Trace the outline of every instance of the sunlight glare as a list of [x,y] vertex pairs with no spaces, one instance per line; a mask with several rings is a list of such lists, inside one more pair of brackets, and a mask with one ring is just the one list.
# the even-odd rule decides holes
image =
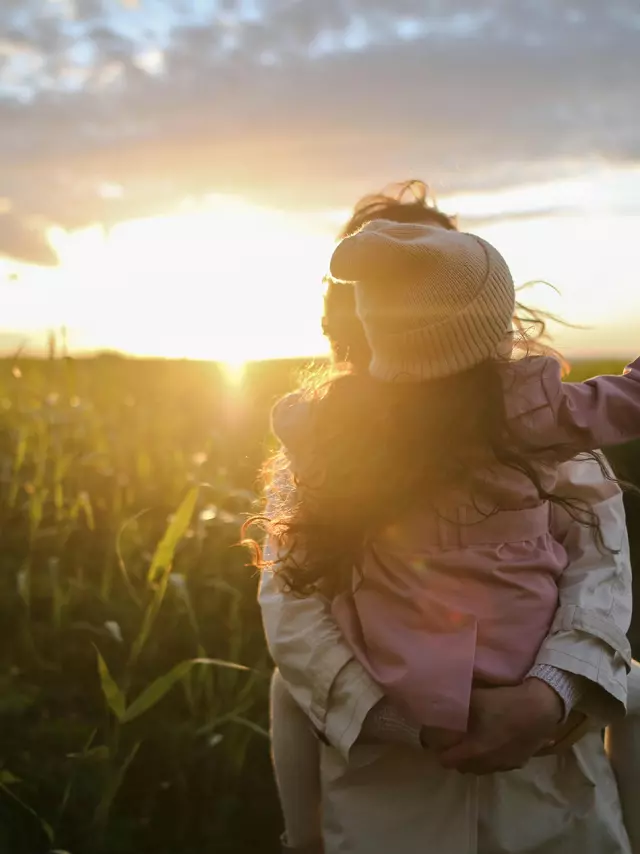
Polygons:
[[224,361],[220,363],[220,367],[226,386],[237,387],[241,386],[247,369],[247,363],[244,361]]
[[131,354],[218,360],[237,366],[248,360],[313,355],[326,350],[319,323],[322,307],[322,279],[332,240],[331,230],[322,231],[303,217],[252,205],[236,197],[212,196],[167,215],[119,223],[109,231],[95,227],[72,233],[54,229],[49,237],[61,260],[56,293],[59,314],[69,330],[71,344],[77,347],[118,349]]

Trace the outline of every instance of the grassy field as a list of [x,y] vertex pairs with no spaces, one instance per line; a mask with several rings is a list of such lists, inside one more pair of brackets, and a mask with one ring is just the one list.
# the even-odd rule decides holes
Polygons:
[[[78,854],[146,852],[169,854],[276,852],[279,818],[268,763],[267,718],[268,661],[255,600],[256,580],[238,543],[240,523],[256,499],[256,473],[268,450],[268,413],[273,400],[292,386],[299,363],[259,364],[249,368],[239,384],[230,383],[214,365],[189,362],[146,362],[104,357],[90,360],[0,361],[0,851],[15,854],[63,851]],[[577,366],[575,376],[622,368],[622,364]]]

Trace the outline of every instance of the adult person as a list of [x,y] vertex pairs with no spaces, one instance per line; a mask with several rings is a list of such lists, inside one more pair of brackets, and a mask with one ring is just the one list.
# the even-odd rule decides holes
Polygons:
[[[425,755],[415,749],[366,745],[364,741],[391,720],[389,739],[393,742],[394,717],[376,685],[354,658],[331,615],[327,601],[318,596],[299,600],[287,594],[272,575],[263,576],[261,599],[268,641],[292,696],[330,745],[322,754],[324,833],[326,851],[383,852],[392,846],[411,854],[431,848],[440,852],[516,852],[628,852],[613,775],[597,732],[590,733],[566,753],[531,759],[555,732],[558,720],[554,705],[558,697],[566,703],[581,694],[581,709],[601,724],[613,718],[626,701],[626,667],[630,657],[624,636],[630,616],[629,568],[620,491],[593,463],[573,461],[565,465],[557,489],[564,497],[587,500],[598,518],[605,542],[620,544],[619,552],[599,553],[588,530],[558,512],[554,527],[561,532],[570,563],[560,582],[560,605],[552,631],[540,648],[536,667],[522,686],[474,692],[470,733],[458,753],[456,768],[490,776],[479,778],[465,827],[449,827],[430,812],[424,784]],[[333,292],[329,287],[324,325],[335,353],[363,369],[370,357],[347,289]],[[424,192],[412,201],[386,196],[361,203],[347,229],[348,233],[372,218],[413,222],[444,216],[427,204]],[[443,228],[454,228],[453,221],[442,221]],[[440,828],[440,837],[433,839],[433,827]],[[542,319],[530,313],[524,322]],[[501,774],[503,768],[521,768]]]

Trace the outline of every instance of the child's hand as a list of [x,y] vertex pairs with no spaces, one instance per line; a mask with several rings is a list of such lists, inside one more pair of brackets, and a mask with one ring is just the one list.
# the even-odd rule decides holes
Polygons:
[[459,732],[437,727],[422,727],[420,736],[423,747],[437,751],[437,752],[448,749],[460,743],[465,737],[465,733]]

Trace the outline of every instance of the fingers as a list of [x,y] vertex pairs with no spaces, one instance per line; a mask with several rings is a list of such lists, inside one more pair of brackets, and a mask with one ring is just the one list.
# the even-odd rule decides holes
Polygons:
[[475,776],[483,776],[498,773],[512,771],[523,767],[524,762],[507,761],[498,759],[495,757],[482,757],[467,762],[463,762],[460,766],[455,768],[460,774],[471,774]]
[[452,746],[438,752],[438,760],[443,768],[460,770],[460,768],[463,764],[471,762],[481,757],[488,750],[487,745],[478,740],[472,736],[469,736]]
[[491,745],[471,736],[454,746],[438,753],[438,760],[443,768],[457,771],[464,774],[482,775],[513,770],[523,767],[529,759],[529,755],[525,750],[515,749],[513,745]]
[[438,752],[448,749],[461,742],[465,737],[464,733],[432,727],[422,727],[422,740],[425,745]]

